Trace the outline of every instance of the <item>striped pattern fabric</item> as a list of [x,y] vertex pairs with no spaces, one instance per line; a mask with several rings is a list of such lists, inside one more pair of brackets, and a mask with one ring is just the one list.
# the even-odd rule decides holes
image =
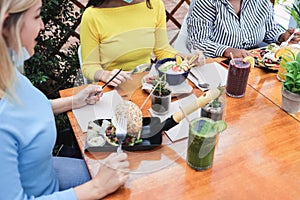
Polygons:
[[188,43],[187,45],[189,49],[193,48],[202,50],[207,57],[217,57],[222,56],[224,51],[229,47],[243,49],[249,49],[256,48],[259,43],[264,42],[268,43],[277,42],[279,37],[284,31],[274,20],[274,10],[270,0],[242,0],[241,10],[239,16],[235,12],[232,6],[228,0],[193,0],[192,4],[191,4],[187,20],[188,32]]

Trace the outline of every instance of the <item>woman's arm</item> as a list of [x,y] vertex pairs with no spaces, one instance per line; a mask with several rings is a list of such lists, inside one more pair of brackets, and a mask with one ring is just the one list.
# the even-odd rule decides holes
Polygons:
[[95,104],[98,100],[99,102],[101,95],[102,97],[102,90],[101,86],[93,85],[89,85],[89,86],[85,88],[78,93],[72,96],[58,99],[52,100],[52,109],[55,115],[61,113],[74,109],[82,107],[88,104]]
[[265,13],[268,13],[268,17],[267,17],[265,26],[266,28],[266,34],[264,40],[265,42],[270,43],[281,43],[282,38],[279,37],[285,32],[275,20],[274,17],[274,10],[273,6],[270,1],[267,2],[263,4],[265,5],[262,5],[264,9],[265,10],[269,10]]

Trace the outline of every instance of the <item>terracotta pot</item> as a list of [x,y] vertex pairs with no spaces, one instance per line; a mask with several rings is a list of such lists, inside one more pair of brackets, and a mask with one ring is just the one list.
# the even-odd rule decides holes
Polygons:
[[300,95],[293,93],[289,91],[285,90],[282,89],[282,109],[286,111],[287,112],[294,114],[298,113],[300,110]]

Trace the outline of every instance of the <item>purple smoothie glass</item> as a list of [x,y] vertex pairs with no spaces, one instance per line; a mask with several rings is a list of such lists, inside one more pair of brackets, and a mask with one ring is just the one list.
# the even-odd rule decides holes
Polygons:
[[242,97],[244,96],[247,84],[249,74],[250,70],[250,63],[248,62],[243,62],[243,58],[237,58],[235,59],[230,61],[228,73],[226,88],[226,94],[229,96],[237,98]]

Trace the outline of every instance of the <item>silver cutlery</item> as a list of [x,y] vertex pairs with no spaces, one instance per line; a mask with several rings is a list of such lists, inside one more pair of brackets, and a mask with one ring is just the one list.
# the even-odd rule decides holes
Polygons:
[[209,83],[202,82],[204,83],[200,82],[200,80],[191,72],[188,74],[190,75],[197,81],[197,85],[200,87],[204,89],[208,88],[210,86]]
[[118,144],[117,153],[121,153],[122,151],[122,144],[125,138],[126,138],[127,130],[127,118],[120,116],[119,116],[117,121],[116,130],[116,136],[118,140]]

